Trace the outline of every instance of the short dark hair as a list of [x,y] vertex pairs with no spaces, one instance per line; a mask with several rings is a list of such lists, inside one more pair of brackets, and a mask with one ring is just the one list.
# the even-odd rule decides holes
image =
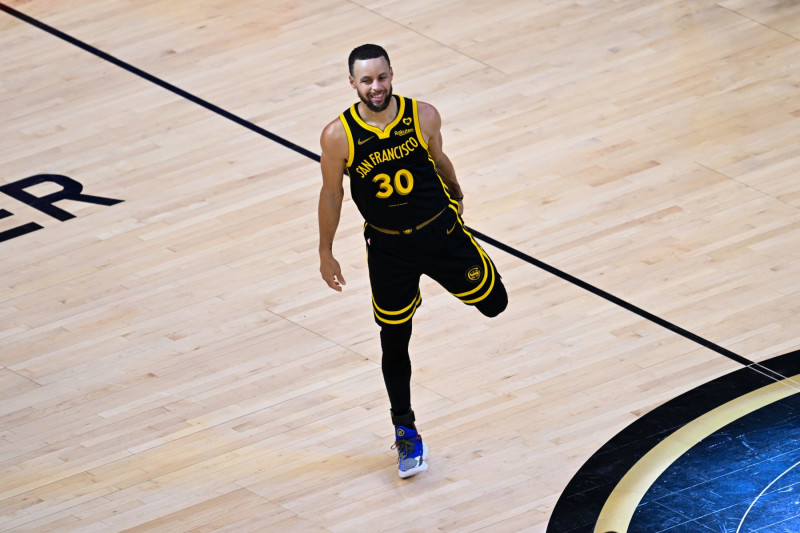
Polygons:
[[350,75],[353,75],[354,61],[372,59],[382,57],[386,59],[388,65],[391,66],[389,57],[385,49],[378,45],[372,44],[363,44],[352,50],[348,58],[348,66]]

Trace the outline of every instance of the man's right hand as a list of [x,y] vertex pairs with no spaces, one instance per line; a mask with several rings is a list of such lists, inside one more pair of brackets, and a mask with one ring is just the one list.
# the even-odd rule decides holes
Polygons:
[[331,255],[320,255],[320,272],[323,279],[330,288],[339,292],[342,292],[342,286],[346,285],[346,282],[342,275],[339,262]]
[[323,183],[321,187],[318,207],[320,271],[323,279],[330,288],[339,292],[346,283],[341,273],[341,269],[332,252],[334,237],[338,226],[344,193],[343,182],[346,162],[348,158],[349,148],[348,138],[341,121],[337,118],[327,125],[322,132],[320,140],[322,151],[320,160]]

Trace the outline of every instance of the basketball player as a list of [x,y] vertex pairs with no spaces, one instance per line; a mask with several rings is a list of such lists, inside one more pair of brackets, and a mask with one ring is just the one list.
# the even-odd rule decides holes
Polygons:
[[318,205],[320,272],[327,285],[338,292],[346,282],[331,249],[339,221],[343,197],[343,173],[347,172],[353,199],[365,220],[364,234],[375,321],[380,327],[383,375],[389,398],[391,419],[394,425],[400,478],[405,478],[427,469],[427,448],[417,430],[410,397],[411,366],[408,349],[412,331],[412,318],[421,303],[419,284],[422,273],[429,276],[462,301],[490,317],[495,317],[507,307],[507,294],[493,263],[467,230],[462,220],[463,194],[451,162],[442,150],[441,119],[436,109],[429,104],[392,94],[393,71],[386,51],[378,45],[366,44],[353,49],[348,59],[350,84],[360,99],[325,127],[321,135],[322,186]]

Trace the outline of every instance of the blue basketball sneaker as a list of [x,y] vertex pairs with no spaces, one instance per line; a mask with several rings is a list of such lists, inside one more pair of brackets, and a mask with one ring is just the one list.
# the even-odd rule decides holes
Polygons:
[[425,460],[428,454],[428,448],[423,442],[421,437],[415,429],[411,429],[404,426],[395,426],[396,441],[393,448],[397,449],[398,455],[398,470],[400,478],[406,478],[414,475],[420,472],[427,470],[428,466]]

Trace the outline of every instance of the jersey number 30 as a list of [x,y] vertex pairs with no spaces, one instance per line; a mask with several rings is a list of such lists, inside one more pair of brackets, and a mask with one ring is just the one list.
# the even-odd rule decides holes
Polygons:
[[[376,197],[382,199],[389,198],[395,191],[401,195],[407,195],[412,191],[414,184],[414,178],[410,171],[405,169],[401,169],[396,172],[393,180],[388,174],[382,173],[375,176],[372,181],[378,183],[380,189]],[[394,187],[392,186],[393,181]]]

